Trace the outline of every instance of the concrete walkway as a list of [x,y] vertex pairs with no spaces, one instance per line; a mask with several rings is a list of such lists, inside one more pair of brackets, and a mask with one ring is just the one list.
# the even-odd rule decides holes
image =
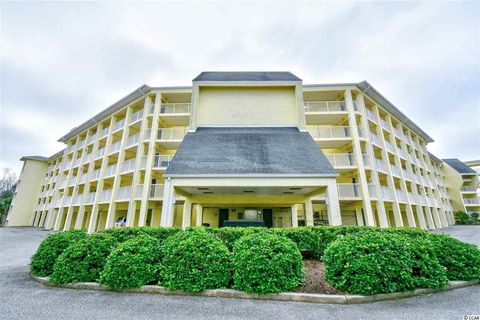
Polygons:
[[[344,319],[463,319],[463,315],[480,314],[480,285],[408,299],[359,305],[328,305],[318,304],[211,298],[117,293],[113,292],[84,291],[46,287],[30,279],[27,273],[27,266],[30,257],[35,251],[41,240],[49,233],[31,228],[0,228],[0,319],[177,319]],[[456,226],[445,229],[448,233],[474,243],[478,243],[479,227]]]

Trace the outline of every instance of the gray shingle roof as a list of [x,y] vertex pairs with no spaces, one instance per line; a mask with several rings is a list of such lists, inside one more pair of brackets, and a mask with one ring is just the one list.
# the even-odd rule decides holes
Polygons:
[[290,72],[202,72],[192,81],[301,81],[301,79],[294,75]]
[[442,159],[442,160],[454,169],[461,174],[476,174],[476,171],[469,167],[458,159],[452,158],[454,159]]
[[49,158],[41,156],[25,156],[20,159],[22,161],[28,160],[45,161]]
[[219,175],[265,175],[326,176],[333,177],[338,174],[316,144],[308,132],[301,132],[296,128],[289,127],[273,128],[260,127],[238,128],[229,127],[221,128],[199,127],[195,132],[189,132],[184,139],[174,157],[167,168],[166,175],[214,176]]

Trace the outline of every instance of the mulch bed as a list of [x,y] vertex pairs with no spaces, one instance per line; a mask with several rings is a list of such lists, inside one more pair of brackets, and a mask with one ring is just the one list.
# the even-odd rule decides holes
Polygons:
[[324,272],[325,270],[324,264],[322,262],[315,260],[303,260],[306,277],[305,275],[305,283],[299,287],[294,291],[298,292],[309,293],[334,294],[344,294],[339,290],[338,290],[333,287],[326,281]]

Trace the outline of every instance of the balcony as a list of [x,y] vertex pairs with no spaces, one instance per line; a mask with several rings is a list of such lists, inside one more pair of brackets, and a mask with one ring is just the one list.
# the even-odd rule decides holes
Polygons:
[[461,188],[461,192],[464,193],[475,193],[477,189],[476,187],[472,186],[462,186]]
[[132,159],[130,159],[123,162],[121,171],[122,175],[123,173],[132,172],[135,170],[136,159],[134,158]]
[[463,201],[464,199],[464,204],[467,206],[476,206],[480,205],[480,202],[478,198],[464,198]]
[[73,198],[72,205],[74,206],[78,206],[82,204],[82,200],[83,194],[79,194],[81,195],[78,195]]
[[164,185],[162,184],[152,184],[150,188],[149,197],[150,199],[159,200],[163,198],[164,190]]
[[335,169],[340,168],[348,168],[350,169],[357,166],[354,154],[351,154],[346,153],[342,154],[325,154],[325,155],[329,161],[334,167]]
[[367,117],[367,119],[368,119],[373,122],[376,123],[378,123],[378,120],[376,114],[371,110],[367,108],[365,108],[366,113]]
[[129,124],[135,123],[136,122],[142,119],[143,115],[143,109],[138,111],[137,111],[131,114],[129,120]]
[[406,180],[413,181],[414,181],[413,175],[409,172],[402,168],[403,176]]
[[87,145],[88,145],[94,142],[94,140],[95,142],[98,136],[97,134],[94,134],[90,136],[89,137],[87,141]]
[[377,185],[370,183],[372,184],[368,184],[368,189],[370,197],[375,198],[377,198]]
[[382,118],[380,118],[381,126],[384,130],[391,132],[391,129],[389,123],[387,122],[388,121]]
[[178,148],[178,147],[185,136],[187,132],[187,128],[163,128],[158,130],[157,135],[157,139],[162,147],[166,149],[174,149]]
[[129,148],[133,146],[136,146],[139,142],[140,135],[141,134],[137,133],[133,135],[132,135],[127,138],[126,147],[124,148]]
[[62,189],[66,187],[66,185],[67,181],[64,179],[60,181],[58,187],[60,189]]
[[91,179],[92,181],[94,180],[98,180],[100,177],[100,169],[96,169],[98,170],[94,170],[92,173]]
[[78,184],[82,184],[86,182],[87,175],[88,174],[84,173],[78,178]]
[[414,204],[419,203],[416,201],[418,201],[416,196],[414,196],[416,195],[410,192],[408,192],[408,196],[409,200],[411,203],[416,203]]
[[393,194],[391,190],[388,187],[384,186],[380,186],[380,190],[383,198],[385,200],[393,201]]
[[358,199],[362,196],[361,195],[358,183],[338,183],[337,186],[338,194],[340,199]]
[[170,162],[173,158],[173,155],[155,155],[153,161],[152,167],[155,168],[167,168]]
[[109,127],[104,128],[102,129],[99,137],[100,139],[103,138],[108,135]]
[[392,175],[397,177],[400,178],[401,176],[401,174],[399,168],[392,164],[391,164],[390,168],[391,166]]
[[351,129],[347,126],[328,126],[312,125],[308,125],[307,129],[319,146],[323,148],[339,148],[345,145],[351,141]]
[[398,201],[402,202],[406,202],[406,198],[404,192],[401,190],[396,189],[396,193]]
[[398,127],[393,126],[393,131],[394,135],[402,140],[404,139],[404,136],[402,132],[398,129],[396,128]]
[[72,166],[72,168],[78,167],[79,166],[81,162],[81,158],[78,158],[74,160]]
[[386,173],[388,172],[387,169],[386,164],[383,160],[376,158],[375,157],[375,162],[377,170],[378,171],[383,171],[381,172]]
[[107,166],[105,171],[104,178],[107,178],[115,176],[116,168],[117,170],[117,166],[116,164],[112,164],[114,165]]
[[103,203],[110,202],[112,193],[112,189],[108,189],[106,190],[102,190],[104,191],[100,192],[98,201],[99,203]]
[[93,204],[93,203],[95,199],[96,192],[92,192],[88,193],[86,201],[87,204]]
[[372,144],[376,145],[377,147],[382,148],[382,144],[380,140],[380,137],[374,133],[371,132],[370,135],[370,139]]
[[97,159],[102,157],[106,154],[105,153],[106,148],[105,147],[101,147],[103,148],[98,149],[95,155],[95,159]]
[[124,128],[125,124],[125,119],[126,118],[122,119],[113,124],[113,129],[112,127],[113,131],[111,132],[115,132],[119,130]]
[[407,156],[403,149],[401,147],[397,147],[397,152],[400,157],[405,160],[407,160]]
[[83,159],[82,164],[84,164],[91,161],[93,159],[92,154],[93,153],[88,153],[90,154],[85,155]]
[[159,117],[166,125],[171,126],[185,126],[189,124],[191,108],[191,103],[165,103],[161,105]]
[[124,187],[120,187],[117,191],[116,196],[116,201],[129,201],[132,194],[132,186],[128,186]]
[[395,150],[393,145],[387,140],[385,140],[385,143],[387,151],[393,154],[395,154]]
[[347,112],[346,107],[346,103],[343,101],[304,101],[304,107],[305,115],[307,124],[326,124],[337,123],[346,117]]
[[113,143],[112,143],[109,148],[109,155],[119,152],[121,145],[121,141],[117,141]]

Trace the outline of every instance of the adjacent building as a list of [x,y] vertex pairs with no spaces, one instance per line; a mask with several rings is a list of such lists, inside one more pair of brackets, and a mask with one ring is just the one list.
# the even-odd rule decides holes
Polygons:
[[427,152],[427,144],[434,140],[367,82],[336,84],[303,84],[302,80],[289,72],[203,72],[193,80],[192,87],[151,87],[144,85],[60,138],[66,148],[51,157],[23,157],[24,165],[15,197],[9,212],[7,226],[31,225],[59,230],[87,229],[90,233],[119,225],[134,226],[200,226],[264,225],[268,227],[291,227],[322,224],[441,228],[454,223],[452,192],[460,193],[462,176],[447,163]]
[[480,161],[470,161],[469,164],[463,162],[458,159],[443,159],[443,161],[449,165],[456,172],[460,175],[460,192],[456,194],[452,192],[452,204],[455,211],[462,211],[470,214],[474,212],[480,212],[480,203],[478,190],[480,181],[478,171],[474,170],[475,167],[480,168]]

